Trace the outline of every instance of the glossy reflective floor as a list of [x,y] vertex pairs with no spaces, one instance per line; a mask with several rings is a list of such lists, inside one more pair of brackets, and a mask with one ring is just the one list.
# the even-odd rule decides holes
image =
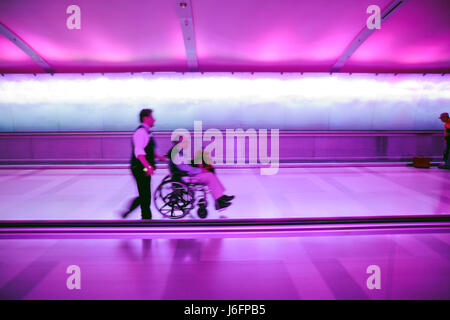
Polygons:
[[[268,218],[331,217],[394,215],[437,215],[450,213],[450,170],[440,170],[435,167],[428,169],[418,169],[406,167],[338,167],[308,168],[283,168],[274,176],[261,176],[259,169],[219,169],[218,174],[227,189],[227,193],[236,195],[233,205],[221,214],[215,212],[210,198],[209,218]],[[64,169],[20,170],[1,169],[0,174],[0,220],[71,219],[120,219],[119,213],[124,210],[130,200],[137,192],[132,177],[127,169]],[[167,173],[166,169],[160,169],[151,182],[153,191]],[[130,215],[128,219],[140,219],[139,209]],[[153,209],[155,219],[162,219],[161,215]],[[197,219],[196,213],[186,217],[186,219]]]
[[[280,237],[207,237],[172,239],[163,238],[65,239],[0,239],[0,299],[450,299],[450,232],[437,233],[373,234],[358,235],[348,232],[337,234],[318,233],[311,235]],[[66,272],[69,265],[77,265],[80,269],[81,290],[68,290],[66,283],[69,276]],[[368,289],[367,284],[367,268],[374,264],[380,268],[380,289]]]

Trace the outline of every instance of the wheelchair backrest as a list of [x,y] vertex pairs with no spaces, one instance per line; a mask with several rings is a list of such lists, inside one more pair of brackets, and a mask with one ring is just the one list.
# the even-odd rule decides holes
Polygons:
[[170,159],[169,164],[169,169],[171,174],[174,179],[180,180],[182,176],[187,176],[188,174],[186,171],[180,170]]

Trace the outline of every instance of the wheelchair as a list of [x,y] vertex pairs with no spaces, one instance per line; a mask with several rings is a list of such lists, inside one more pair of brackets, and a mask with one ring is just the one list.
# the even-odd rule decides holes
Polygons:
[[198,216],[203,219],[207,217],[207,200],[208,190],[207,186],[201,183],[192,182],[192,178],[185,172],[178,169],[173,163],[169,163],[170,174],[165,177],[155,191],[153,197],[155,207],[162,215],[171,219],[179,219],[184,217],[187,215],[196,207]]

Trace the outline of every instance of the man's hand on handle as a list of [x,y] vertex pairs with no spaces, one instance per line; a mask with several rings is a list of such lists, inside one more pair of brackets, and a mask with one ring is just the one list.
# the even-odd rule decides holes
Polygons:
[[148,168],[144,168],[144,171],[147,176],[152,176],[155,170],[153,167],[149,166]]
[[150,176],[154,174],[155,168],[151,166],[147,160],[144,155],[138,155],[138,158],[142,164],[144,168],[144,171],[147,176]]

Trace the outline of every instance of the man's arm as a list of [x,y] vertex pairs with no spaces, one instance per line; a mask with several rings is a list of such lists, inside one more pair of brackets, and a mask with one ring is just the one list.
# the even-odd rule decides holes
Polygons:
[[154,151],[155,158],[159,160],[160,161],[167,161],[170,159],[166,156],[161,156],[159,155],[155,152]]
[[154,170],[154,168],[150,165],[145,156],[146,155],[138,155],[138,159],[147,170],[146,173],[149,175],[153,174]]

